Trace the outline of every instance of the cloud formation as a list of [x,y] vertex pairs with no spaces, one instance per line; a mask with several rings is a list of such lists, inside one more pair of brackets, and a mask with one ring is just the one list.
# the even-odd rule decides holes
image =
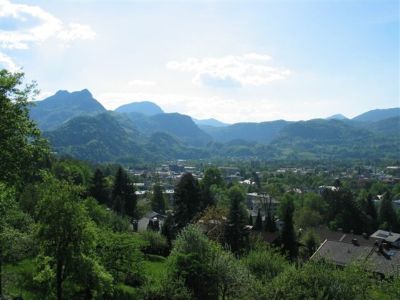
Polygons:
[[220,87],[261,86],[269,84],[273,81],[285,79],[293,72],[286,68],[274,67],[268,64],[272,57],[264,54],[250,53],[241,55],[230,55],[217,58],[213,57],[199,58],[189,58],[183,61],[171,61],[167,63],[166,67],[171,70],[192,73],[194,74],[193,83],[200,85],[216,87]]
[[[0,47],[4,49],[28,49],[31,43],[42,42],[51,38],[55,38],[63,42],[69,42],[78,39],[93,39],[96,34],[89,26],[76,23],[72,23],[66,24],[59,19],[48,12],[37,6],[34,6],[22,4],[16,4],[12,3],[8,0],[0,0],[0,18],[7,18],[13,20],[17,25],[15,30],[0,30]],[[33,26],[26,28],[22,25],[28,22],[37,23]]]
[[10,57],[0,52],[0,65],[2,65],[8,70],[13,72],[18,70],[19,69],[18,67]]
[[[59,41],[64,45],[78,39],[85,40],[92,39],[97,35],[90,26],[77,23],[70,23],[66,24],[62,21],[50,13],[37,6],[22,4],[15,4],[8,0],[0,0],[0,19],[11,25],[8,29],[0,29],[0,49],[7,50],[23,49],[24,50],[29,49],[32,44],[36,43],[40,43],[53,38]],[[0,63],[6,67],[15,70],[18,68],[11,58],[3,53],[0,53]]]

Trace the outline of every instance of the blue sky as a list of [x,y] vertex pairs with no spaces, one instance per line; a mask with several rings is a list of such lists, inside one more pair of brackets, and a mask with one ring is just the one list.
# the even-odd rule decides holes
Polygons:
[[166,111],[185,113],[197,118],[215,118],[227,122],[276,120],[280,119],[297,120],[324,117],[340,112],[350,117],[371,109],[399,106],[399,1],[391,1],[130,1],[16,1],[0,0],[0,65],[15,70],[22,67],[28,78],[37,80],[43,98],[60,89],[73,91],[88,88],[106,108],[113,109],[125,103],[144,100],[154,101]]

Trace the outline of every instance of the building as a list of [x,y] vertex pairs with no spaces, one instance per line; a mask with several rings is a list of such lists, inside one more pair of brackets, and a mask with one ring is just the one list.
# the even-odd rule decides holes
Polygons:
[[382,241],[389,243],[391,246],[395,247],[400,248],[400,234],[382,230],[378,230],[370,236],[372,237],[370,238]]
[[[310,260],[318,260],[322,259],[343,267],[354,262],[358,262],[362,264],[368,269],[384,277],[389,277],[397,274],[400,270],[400,249],[394,246],[400,239],[400,234],[396,233],[392,233],[388,236],[388,232],[383,232],[379,230],[369,237],[366,236],[357,238],[353,235],[342,234],[341,238],[337,241],[336,237],[332,240],[325,239],[323,243],[319,247],[315,253],[311,256]],[[350,242],[345,237],[352,237]]]

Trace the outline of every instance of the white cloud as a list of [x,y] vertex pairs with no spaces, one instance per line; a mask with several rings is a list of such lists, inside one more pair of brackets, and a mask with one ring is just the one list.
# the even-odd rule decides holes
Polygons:
[[20,69],[10,57],[0,52],[0,66],[1,66],[6,69],[13,72],[18,70]]
[[151,87],[156,85],[156,82],[147,80],[141,80],[135,79],[137,80],[132,80],[128,82],[128,85],[136,87]]
[[[32,43],[41,42],[45,41],[51,38],[55,38],[63,42],[70,42],[77,39],[93,39],[96,34],[89,26],[76,23],[72,23],[66,24],[62,21],[48,12],[37,6],[22,4],[16,4],[12,3],[8,0],[0,0],[0,18],[11,18],[18,25],[16,30],[0,30],[0,47],[4,49],[28,49]],[[28,21],[32,21],[38,24],[27,28],[21,25],[26,25]]]
[[248,86],[259,86],[266,85],[276,80],[281,80],[286,78],[293,72],[286,68],[279,68],[268,65],[267,62],[271,60],[271,56],[255,53],[250,53],[238,56],[231,55],[217,58],[212,57],[200,58],[189,58],[183,61],[171,61],[166,64],[167,68],[173,70],[192,73],[194,74],[193,83],[200,85],[219,87]]

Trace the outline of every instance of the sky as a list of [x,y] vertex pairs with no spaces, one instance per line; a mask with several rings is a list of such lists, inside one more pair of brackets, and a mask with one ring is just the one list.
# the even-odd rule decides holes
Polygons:
[[340,112],[349,118],[372,109],[400,106],[399,20],[400,10],[398,0],[328,1],[145,1],[46,1],[0,0],[0,67],[25,72],[27,80],[35,80],[40,90],[39,100],[53,94],[58,90],[73,91],[87,89],[110,111],[123,104],[145,100],[157,103],[166,112],[179,112],[199,119],[214,118],[227,123],[268,121],[277,119],[304,120],[329,116]]

